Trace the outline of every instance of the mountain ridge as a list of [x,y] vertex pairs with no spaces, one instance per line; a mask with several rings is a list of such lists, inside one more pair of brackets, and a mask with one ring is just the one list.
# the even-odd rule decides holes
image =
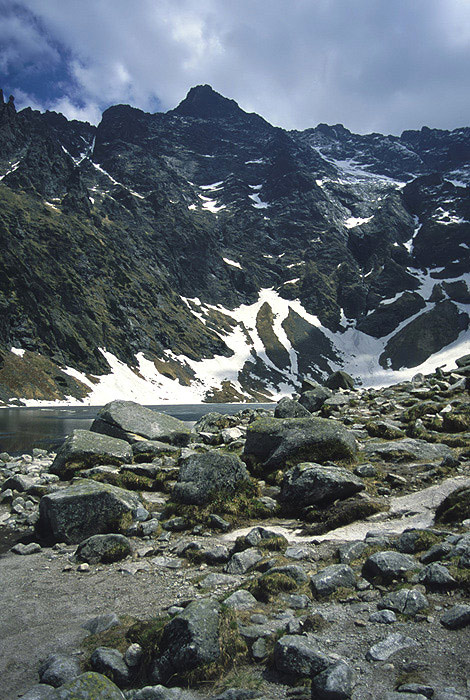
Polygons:
[[[108,108],[97,127],[49,112],[15,111],[13,102],[0,102],[0,178],[2,255],[0,397],[5,403],[14,400],[97,400],[96,388],[117,371],[130,371],[156,401],[178,395],[181,400],[270,399],[295,388],[304,377],[320,380],[330,371],[343,365],[364,382],[395,380],[387,368],[407,370],[419,359],[466,343],[469,316],[470,230],[470,129],[406,131],[399,137],[354,134],[340,125],[288,132],[244,111],[208,86],[195,86],[173,111],[149,114],[124,104]],[[415,347],[430,312],[436,337],[417,353]],[[28,358],[30,381],[21,379]]]

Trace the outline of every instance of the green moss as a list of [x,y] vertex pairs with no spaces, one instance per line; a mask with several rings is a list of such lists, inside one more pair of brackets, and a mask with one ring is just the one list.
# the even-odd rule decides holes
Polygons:
[[153,479],[149,477],[138,475],[126,470],[124,470],[117,473],[103,473],[92,475],[91,478],[100,483],[107,483],[127,490],[144,491],[148,491],[155,490],[155,484]]
[[270,551],[285,551],[288,545],[288,541],[285,537],[281,535],[277,535],[269,538],[263,539],[257,545],[258,549]]
[[307,533],[313,535],[319,535],[359,520],[361,520],[384,509],[381,503],[363,499],[349,499],[342,502],[323,508],[313,506],[308,509],[304,516],[304,520],[310,523],[316,523],[303,528]]

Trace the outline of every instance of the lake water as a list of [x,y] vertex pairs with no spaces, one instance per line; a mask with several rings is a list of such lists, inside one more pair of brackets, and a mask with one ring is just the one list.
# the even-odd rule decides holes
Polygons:
[[[44,408],[10,408],[0,409],[0,452],[5,451],[11,454],[17,454],[30,453],[34,447],[45,448],[55,448],[63,442],[64,438],[77,428],[84,429],[89,429],[100,407],[78,407]],[[243,404],[229,403],[227,404],[164,405],[150,406],[154,410],[166,413],[184,421],[193,422],[209,412],[217,412],[225,414],[233,414],[245,408],[273,408],[273,404]]]

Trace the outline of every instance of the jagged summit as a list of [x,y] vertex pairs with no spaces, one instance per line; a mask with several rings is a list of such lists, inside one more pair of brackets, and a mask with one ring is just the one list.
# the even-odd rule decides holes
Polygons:
[[204,119],[211,119],[215,118],[219,119],[246,114],[238,105],[235,100],[227,98],[218,93],[209,84],[192,87],[182,102],[173,110],[170,113]]

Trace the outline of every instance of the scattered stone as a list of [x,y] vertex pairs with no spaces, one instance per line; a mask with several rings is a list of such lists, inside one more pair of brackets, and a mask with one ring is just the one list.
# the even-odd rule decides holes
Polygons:
[[332,663],[330,658],[319,649],[317,641],[310,635],[303,636],[297,635],[285,635],[278,640],[274,648],[274,664],[277,670],[283,673],[295,676],[313,676],[327,669]]
[[258,602],[254,596],[248,591],[243,589],[239,589],[241,590],[236,591],[224,600],[224,604],[231,608],[235,610],[247,610],[257,606]]
[[340,661],[333,663],[324,670],[316,675],[312,679],[312,700],[347,700],[352,696],[354,676],[351,666],[341,659]]
[[125,700],[125,697],[114,683],[105,676],[101,674],[93,672],[87,672],[82,674],[75,679],[65,684],[55,691],[55,695],[50,700],[91,700]]
[[311,576],[310,581],[310,586],[313,594],[318,597],[327,596],[331,594],[339,588],[354,588],[356,583],[356,578],[353,570],[348,565],[342,564],[338,564],[327,567],[318,573]]
[[443,626],[449,629],[459,629],[470,625],[470,605],[466,604],[458,604],[447,611],[441,616],[440,621]]
[[429,602],[425,596],[420,591],[413,589],[403,589],[391,592],[385,595],[378,605],[379,609],[388,609],[412,617],[429,607]]
[[125,536],[118,534],[107,534],[103,535],[93,535],[80,543],[75,553],[75,557],[80,561],[84,561],[92,564],[101,563],[110,563],[121,560],[128,556],[132,551],[130,542]]
[[38,543],[32,542],[28,544],[19,543],[12,547],[11,551],[17,554],[22,555],[29,555],[37,553],[41,551],[41,547]]
[[430,686],[417,683],[406,683],[398,686],[397,691],[401,693],[411,693],[416,695],[420,694],[427,698],[433,697],[434,689]]
[[124,660],[126,664],[129,668],[133,668],[139,665],[143,655],[143,650],[140,644],[136,643],[132,643],[127,649],[124,654]]
[[449,572],[447,568],[441,564],[437,563],[431,563],[424,567],[419,576],[420,583],[424,584],[428,590],[435,591],[443,591],[450,590],[457,587],[458,583]]
[[399,633],[395,633],[390,635],[370,648],[366,655],[366,659],[370,661],[387,661],[395,652],[417,645],[414,640]]
[[82,625],[83,628],[88,630],[90,634],[98,634],[120,624],[120,621],[118,617],[115,613],[109,613],[93,618]]
[[[312,413],[320,410],[326,400],[330,398],[332,394],[330,390],[324,387],[318,386],[313,389],[303,392],[298,402],[305,410],[307,416]],[[298,416],[276,416],[279,417],[303,417],[300,415]]]
[[372,622],[386,624],[391,624],[395,623],[397,619],[395,614],[393,610],[385,609],[372,613],[369,617],[369,621]]
[[129,683],[130,678],[129,669],[125,662],[122,654],[116,649],[105,647],[98,647],[92,654],[90,658],[90,663],[94,670],[110,678],[118,687],[122,688],[126,687]]
[[370,581],[379,581],[383,583],[389,583],[395,580],[405,579],[408,573],[417,570],[420,566],[411,556],[393,551],[380,551],[370,556],[365,562],[362,568],[362,576]]
[[40,682],[47,684],[56,688],[78,677],[81,673],[80,663],[77,658],[68,655],[60,654],[53,654],[40,664],[39,671]]
[[284,396],[277,404],[273,415],[277,418],[294,418],[309,417],[311,412],[302,404],[302,401],[297,401]]
[[448,456],[452,456],[451,448],[446,445],[440,443],[432,444],[420,439],[407,438],[398,440],[390,442],[381,442],[369,441],[364,443],[363,448],[365,455],[369,458],[381,459],[387,462],[392,461],[397,462],[424,461],[436,461]]
[[341,389],[348,389],[352,390],[354,387],[354,380],[349,374],[342,370],[338,370],[329,375],[324,385],[329,388],[334,390]]
[[231,526],[229,522],[220,516],[216,514],[210,514],[209,516],[208,523],[211,528],[220,530],[223,532],[227,532]]
[[229,574],[244,574],[255,566],[263,557],[263,556],[259,550],[255,548],[250,548],[241,552],[235,553],[225,567],[224,571]]

